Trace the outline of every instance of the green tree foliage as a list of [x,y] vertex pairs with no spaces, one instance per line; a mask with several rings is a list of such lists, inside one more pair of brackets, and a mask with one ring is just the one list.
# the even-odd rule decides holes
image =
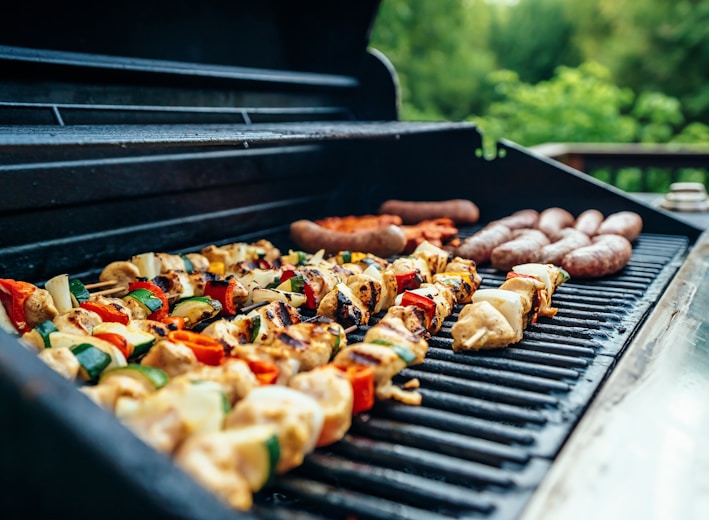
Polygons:
[[383,0],[371,40],[371,45],[381,51],[391,60],[397,71],[402,95],[402,118],[425,120],[460,120],[472,113],[479,113],[484,107],[484,79],[495,66],[493,55],[486,47],[489,10],[483,0]]
[[577,66],[580,62],[580,53],[573,41],[574,26],[567,16],[564,6],[565,0],[526,0],[511,6],[503,5],[493,9],[489,44],[496,56],[498,67],[516,71],[522,81],[534,83],[551,78],[558,66],[562,65]]
[[662,92],[678,99],[689,119],[697,119],[709,124],[709,83],[706,78],[709,67],[709,0],[655,0],[648,2],[633,0],[567,0],[567,10],[576,14],[572,18],[576,26],[575,40],[585,58],[599,61],[610,68],[617,83],[641,91],[645,90]]
[[502,98],[491,105],[483,117],[473,119],[479,124],[486,135],[495,140],[504,137],[526,146],[550,142],[629,142],[634,140],[638,131],[638,121],[627,113],[635,97],[632,91],[615,86],[611,81],[608,69],[597,63],[586,63],[577,68],[560,67],[553,78],[533,85],[521,81],[516,73],[509,71],[497,71],[491,75]]

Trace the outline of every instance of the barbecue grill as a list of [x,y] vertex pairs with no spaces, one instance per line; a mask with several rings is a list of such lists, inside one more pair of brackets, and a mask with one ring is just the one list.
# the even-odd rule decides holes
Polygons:
[[[373,213],[385,199],[434,200],[468,197],[480,207],[481,225],[460,229],[462,238],[488,222],[521,209],[561,206],[576,214],[591,207],[606,213],[631,209],[645,221],[628,266],[616,275],[597,280],[566,282],[555,295],[558,316],[529,326],[522,342],[506,349],[468,354],[452,353],[450,330],[459,308],[432,339],[426,362],[401,372],[399,382],[415,377],[421,381],[422,407],[385,402],[357,418],[345,440],[311,454],[301,468],[279,477],[257,496],[251,513],[234,513],[19,345],[15,338],[0,332],[0,410],[3,414],[0,507],[5,516],[67,516],[98,512],[108,517],[235,518],[519,518],[529,502],[546,503],[535,492],[563,456],[559,455],[610,373],[637,349],[662,349],[663,342],[645,320],[668,320],[679,291],[700,281],[706,237],[700,229],[565,166],[509,142],[500,142],[494,159],[484,156],[479,129],[468,123],[405,123],[397,121],[397,80],[387,59],[365,47],[378,2],[262,2],[140,3],[128,0],[107,14],[94,3],[75,3],[76,10],[29,1],[15,7],[20,15],[0,18],[0,177],[2,181],[0,216],[0,275],[38,283],[64,271],[90,281],[109,262],[146,251],[192,252],[209,245],[267,238],[287,252],[289,223],[297,219]],[[499,286],[505,274],[480,265],[484,288]],[[349,335],[350,341],[362,340],[364,327]]]

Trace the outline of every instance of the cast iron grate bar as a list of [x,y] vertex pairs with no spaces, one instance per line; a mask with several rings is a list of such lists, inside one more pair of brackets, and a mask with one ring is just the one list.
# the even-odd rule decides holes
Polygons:
[[[429,340],[430,350],[423,364],[405,369],[395,379],[396,384],[417,378],[423,398],[422,406],[408,406],[393,401],[379,402],[371,412],[356,417],[349,433],[342,441],[310,455],[303,466],[277,479],[257,497],[256,514],[268,518],[272,507],[279,513],[273,518],[348,518],[475,518],[508,519],[517,517],[586,407],[637,327],[675,272],[689,244],[684,237],[641,235],[635,243],[632,260],[622,272],[602,280],[571,280],[560,287],[554,298],[557,315],[530,325],[521,343],[502,349],[454,354],[450,332],[461,307],[456,308],[439,333]],[[504,280],[504,274],[482,265],[483,287],[498,287]],[[362,341],[367,328],[361,327],[347,338],[352,342]]]

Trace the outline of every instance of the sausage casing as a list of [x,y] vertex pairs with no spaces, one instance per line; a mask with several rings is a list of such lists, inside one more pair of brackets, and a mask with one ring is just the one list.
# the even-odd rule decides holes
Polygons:
[[384,202],[379,209],[379,214],[388,214],[400,216],[404,224],[416,224],[425,220],[431,220],[439,218],[449,218],[456,224],[472,224],[477,222],[479,218],[479,209],[472,201],[465,199],[455,199],[440,201],[407,201],[391,199]]
[[591,237],[596,235],[599,227],[603,221],[605,217],[599,210],[593,209],[588,209],[578,215],[574,224],[575,229],[582,232],[588,236]]
[[621,211],[610,215],[601,223],[598,229],[598,234],[614,234],[623,236],[630,241],[636,240],[642,230],[642,218],[637,213],[629,211]]
[[548,237],[542,231],[534,229],[529,229],[521,232],[517,237],[494,248],[491,253],[490,260],[493,267],[500,270],[509,271],[513,266],[526,263],[536,262],[541,249],[550,243]]
[[512,239],[513,238],[511,230],[507,227],[502,225],[492,225],[482,229],[464,240],[454,251],[454,255],[464,258],[473,260],[478,264],[482,264],[489,261],[492,250],[499,245]]
[[587,246],[592,243],[588,235],[573,228],[566,228],[560,231],[560,239],[541,248],[537,262],[547,264],[559,265],[565,256],[569,253],[579,248]]
[[567,254],[561,262],[561,267],[573,278],[596,278],[616,273],[625,267],[632,257],[632,245],[628,239],[620,235],[607,234],[594,237],[591,245],[579,248]]
[[547,235],[553,241],[559,239],[561,230],[574,225],[575,219],[573,215],[565,209],[557,207],[553,207],[544,210],[539,214],[539,218],[536,227]]
[[512,230],[514,229],[535,228],[539,218],[539,212],[533,209],[525,209],[514,212],[510,215],[490,223],[489,226],[500,224],[505,226]]
[[299,220],[292,223],[290,227],[291,240],[306,252],[315,252],[323,248],[326,253],[334,254],[341,251],[351,251],[372,253],[377,256],[386,257],[402,253],[406,245],[407,240],[403,231],[399,226],[390,225],[380,229],[354,232],[350,233],[335,231],[324,228],[309,220]]

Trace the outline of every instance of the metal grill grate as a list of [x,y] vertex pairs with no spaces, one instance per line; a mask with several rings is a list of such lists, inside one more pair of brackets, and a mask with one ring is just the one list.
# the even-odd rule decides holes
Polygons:
[[[451,349],[450,328],[457,318],[458,308],[431,342],[426,362],[401,372],[399,382],[415,377],[421,381],[422,407],[412,407],[393,402],[379,402],[371,414],[357,417],[345,440],[309,456],[303,466],[279,479],[257,498],[256,515],[269,518],[431,518],[483,518],[504,519],[517,517],[573,428],[632,335],[676,271],[689,245],[685,237],[643,234],[634,245],[632,260],[620,274],[601,280],[572,280],[561,286],[553,298],[559,314],[529,326],[521,343],[504,349],[454,355]],[[504,273],[482,267],[483,287],[497,287],[504,281]],[[362,341],[362,330],[350,336],[350,342]]]

